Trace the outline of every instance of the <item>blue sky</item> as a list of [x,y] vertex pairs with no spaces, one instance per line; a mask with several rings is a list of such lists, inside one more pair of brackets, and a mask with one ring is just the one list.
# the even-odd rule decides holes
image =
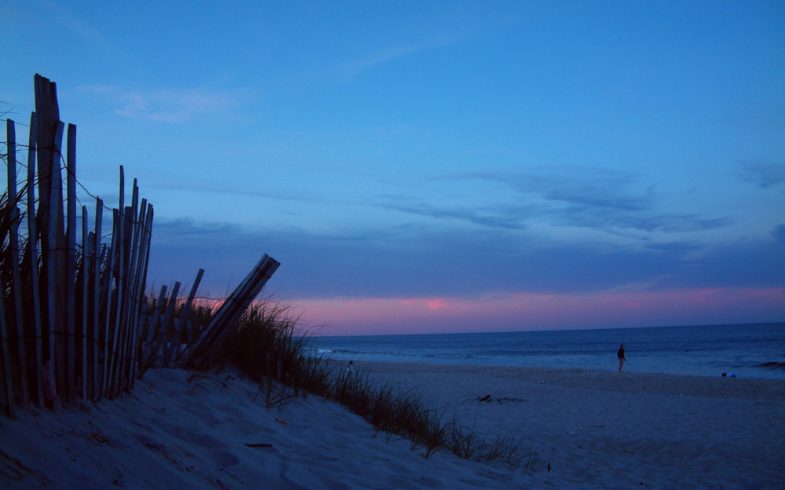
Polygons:
[[[784,320],[785,308],[785,3],[760,1],[708,2],[63,2],[0,2],[1,108],[22,123],[32,108],[32,75],[39,72],[57,82],[63,118],[79,126],[79,177],[91,191],[115,201],[118,164],[123,164],[157,210],[151,279],[156,286],[178,280],[189,284],[198,266],[206,269],[203,293],[218,297],[232,288],[264,251],[284,263],[266,291],[301,311],[305,325],[325,333],[554,328]],[[622,303],[639,305],[622,314]]]

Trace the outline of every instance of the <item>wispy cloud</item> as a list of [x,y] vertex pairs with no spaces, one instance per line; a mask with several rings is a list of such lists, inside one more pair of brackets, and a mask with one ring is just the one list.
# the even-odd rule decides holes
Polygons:
[[523,217],[520,213],[507,209],[496,209],[480,210],[473,208],[449,208],[442,206],[436,206],[424,203],[412,203],[410,199],[388,197],[385,203],[378,205],[383,208],[431,218],[465,222],[488,228],[512,230],[524,230],[526,226],[523,221]]
[[571,175],[537,174],[506,178],[496,178],[495,180],[510,186],[526,198],[540,199],[546,204],[543,214],[555,224],[612,231],[629,230],[647,233],[656,232],[681,232],[702,231],[724,227],[732,223],[728,217],[706,217],[691,213],[664,212],[652,185],[644,185],[631,174],[597,169],[582,169]]
[[236,107],[251,97],[250,91],[242,90],[236,90],[214,91],[202,89],[150,89],[146,90],[128,89],[112,86],[82,86],[79,90],[103,96],[111,100],[116,106],[116,112],[125,117],[169,123],[184,123],[196,117],[224,112]]
[[117,53],[117,48],[97,27],[76,15],[70,10],[55,2],[47,0],[39,0],[43,7],[42,9],[54,20],[56,24],[80,38],[84,41],[92,46],[97,46],[105,51],[113,53]]
[[602,210],[612,213],[633,213],[645,211],[652,208],[654,200],[653,188],[649,186],[642,190],[640,184],[632,174],[604,169],[588,167],[560,167],[556,168],[542,168],[522,173],[512,174],[472,174],[449,176],[443,178],[450,179],[476,180],[496,183],[507,187],[527,198],[535,198],[552,205],[567,206],[571,212],[577,209]]
[[645,209],[636,211],[581,205],[573,205],[557,210],[552,210],[548,213],[552,223],[567,226],[600,229],[610,232],[629,230],[647,233],[658,232],[672,233],[677,232],[689,232],[704,231],[724,227],[731,224],[732,220],[726,217],[708,218],[686,213],[678,214],[660,213],[653,209]]
[[583,228],[626,236],[630,233],[675,232],[705,231],[730,225],[732,221],[726,217],[707,217],[696,214],[663,211],[653,186],[645,186],[631,174],[594,168],[561,168],[557,169],[542,169],[518,174],[486,173],[456,174],[438,177],[434,181],[463,181],[490,184],[513,191],[513,196],[507,204],[479,208],[466,206],[456,207],[430,204],[426,200],[403,196],[388,196],[379,206],[438,219],[458,220],[489,228],[515,229],[522,230],[534,221],[544,222],[551,226]]
[[336,67],[335,71],[345,78],[353,78],[374,67],[427,50],[446,47],[458,41],[460,37],[445,37],[441,38],[436,38],[414,43],[386,48],[378,50],[367,55],[344,63]]
[[742,180],[750,182],[763,188],[770,188],[785,182],[785,164],[765,161],[745,161],[740,163],[738,174]]

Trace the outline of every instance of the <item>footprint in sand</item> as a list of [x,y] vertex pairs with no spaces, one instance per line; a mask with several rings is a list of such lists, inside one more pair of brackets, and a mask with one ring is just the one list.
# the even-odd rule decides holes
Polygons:
[[239,459],[231,452],[220,449],[213,449],[209,451],[210,456],[210,460],[212,460],[219,469],[223,469],[231,466],[239,464]]
[[207,448],[212,448],[223,449],[227,447],[226,443],[216,438],[206,435],[193,432],[178,426],[176,426],[171,429],[167,430],[171,435],[187,443]]

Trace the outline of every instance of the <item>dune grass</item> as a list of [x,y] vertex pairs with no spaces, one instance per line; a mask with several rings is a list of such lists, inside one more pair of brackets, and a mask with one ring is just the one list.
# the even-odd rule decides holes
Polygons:
[[410,394],[399,393],[391,386],[374,384],[361,372],[348,374],[331,366],[329,362],[312,354],[307,338],[295,334],[297,319],[287,307],[268,302],[254,304],[243,317],[223,348],[220,361],[224,365],[231,365],[258,384],[268,406],[285,403],[290,397],[282,387],[287,387],[295,394],[314,394],[336,401],[367,420],[379,431],[400,436],[410,440],[413,448],[423,448],[425,458],[439,450],[446,450],[462,458],[516,466],[520,461],[518,444],[511,438],[485,439],[453,420],[445,421],[435,412],[427,408],[420,398]]

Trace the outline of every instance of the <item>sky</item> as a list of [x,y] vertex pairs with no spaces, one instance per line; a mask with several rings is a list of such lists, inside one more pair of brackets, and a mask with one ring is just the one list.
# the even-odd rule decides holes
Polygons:
[[[61,118],[78,126],[78,179],[89,191],[117,203],[119,165],[140,182],[141,194],[156,206],[149,282],[154,289],[180,280],[188,289],[199,267],[206,271],[199,294],[219,298],[231,291],[265,252],[283,263],[264,290],[264,296],[291,306],[303,329],[314,335],[499,331],[769,322],[785,321],[785,3],[778,1],[263,2],[197,1],[140,2],[0,0],[0,111],[23,125],[34,106],[32,77],[37,72],[57,82]],[[79,198],[90,207],[93,199],[83,192]]]

